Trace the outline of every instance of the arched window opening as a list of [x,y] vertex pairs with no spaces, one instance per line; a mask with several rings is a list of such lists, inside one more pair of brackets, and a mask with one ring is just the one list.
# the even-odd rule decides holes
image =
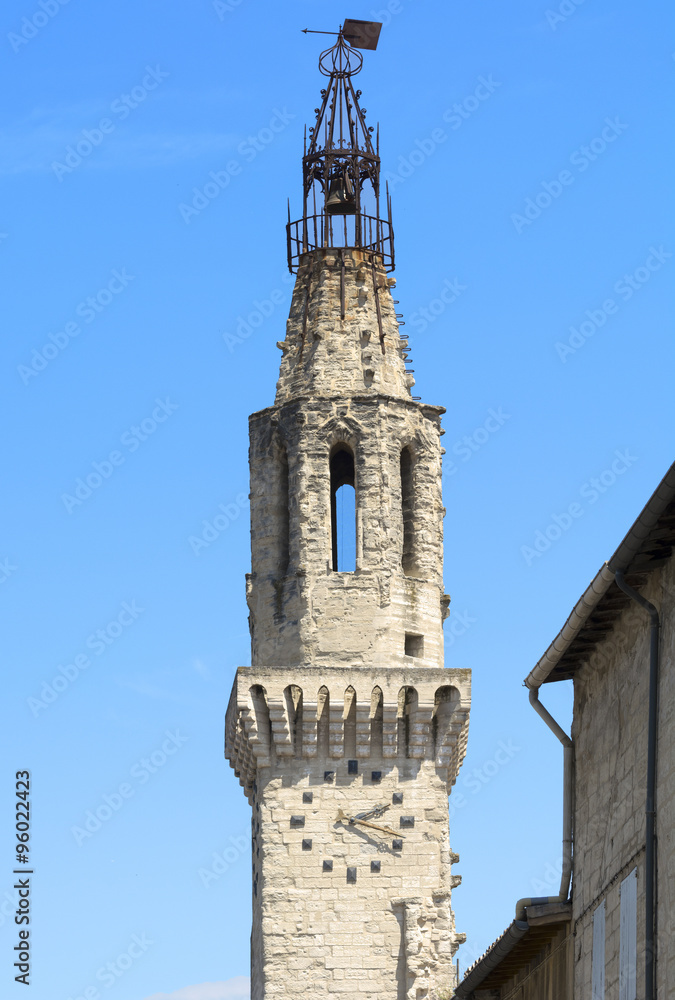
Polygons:
[[259,685],[255,685],[250,688],[250,695],[255,718],[255,723],[257,731],[258,739],[269,755],[273,754],[274,744],[272,727],[267,700],[266,692],[263,686]]
[[399,690],[398,705],[398,752],[399,756],[410,757],[411,716],[414,715],[417,705],[418,697],[415,687],[405,686]]
[[329,724],[330,702],[328,687],[322,686],[319,690],[317,698],[317,750],[319,757],[324,758],[328,757],[329,741]]
[[303,693],[301,688],[296,685],[289,685],[285,690],[286,707],[288,716],[291,741],[295,756],[302,756],[303,716]]
[[354,572],[356,563],[356,507],[354,455],[347,445],[339,444],[334,449],[330,458],[331,535],[332,555],[332,567],[335,572]]
[[402,567],[405,575],[413,575],[415,570],[414,531],[414,494],[413,471],[413,458],[410,448],[404,447],[400,454],[400,471],[402,515]]
[[441,744],[448,731],[455,709],[459,700],[459,693],[456,688],[447,685],[439,688],[435,693],[434,706],[432,724],[435,752],[438,753],[441,748]]
[[356,693],[354,688],[350,685],[345,692],[344,717],[344,754],[345,758],[350,759],[356,758]]
[[370,736],[371,758],[381,758],[383,754],[383,694],[380,687],[376,686],[372,692],[371,698],[370,721]]
[[286,450],[283,446],[279,451],[278,464],[278,480],[276,517],[277,527],[277,561],[279,577],[287,575],[289,560],[289,537],[290,533],[289,490],[289,479],[288,458]]

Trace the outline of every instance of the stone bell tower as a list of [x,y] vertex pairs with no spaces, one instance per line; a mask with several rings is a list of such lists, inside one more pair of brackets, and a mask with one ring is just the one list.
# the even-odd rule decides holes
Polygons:
[[[423,404],[410,394],[414,379],[406,367],[408,341],[400,332],[393,290],[394,245],[389,196],[386,217],[380,216],[380,153],[352,82],[364,59],[358,49],[376,47],[373,24],[348,20],[319,62],[327,81],[303,157],[304,203],[302,219],[287,226],[288,263],[296,278],[274,405],[250,416],[252,570],[247,579],[253,666],[238,669],[226,717],[226,754],[252,806],[253,922],[251,942],[252,1000],[310,1000],[337,995],[354,1000],[430,1000],[455,986],[454,954],[465,936],[456,933],[450,891],[462,880],[451,871],[458,857],[450,850],[447,797],[465,753],[470,700],[469,671],[443,669],[443,622],[449,603],[442,581],[443,509],[441,491],[441,407]],[[341,543],[346,532],[354,551]]]

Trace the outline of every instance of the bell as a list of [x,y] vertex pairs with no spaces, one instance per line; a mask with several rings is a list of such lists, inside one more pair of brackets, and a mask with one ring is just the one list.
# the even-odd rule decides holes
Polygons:
[[330,181],[329,188],[329,192],[326,204],[326,210],[329,215],[351,215],[356,213],[356,206],[353,188],[349,177],[346,173],[344,176],[333,177]]

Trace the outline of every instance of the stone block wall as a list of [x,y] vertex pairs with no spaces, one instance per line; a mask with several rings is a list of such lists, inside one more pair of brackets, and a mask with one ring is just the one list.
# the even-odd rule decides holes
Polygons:
[[[593,912],[605,900],[606,942],[605,986],[607,998],[618,995],[620,912],[620,882],[637,867],[637,998],[644,997],[644,857],[649,651],[649,616],[631,602],[607,638],[601,642],[575,677],[575,698],[573,734],[575,745],[574,890],[575,954],[575,997],[591,996]],[[659,921],[657,975],[660,996],[666,996],[675,977],[674,917],[675,911],[675,703],[675,641],[673,630],[675,603],[675,564],[672,558],[663,568],[652,571],[640,592],[660,610],[662,620],[658,755],[657,768],[658,906]]]
[[[442,621],[447,607],[442,578],[443,518],[441,487],[440,409],[392,399],[358,397],[345,400],[305,400],[253,414],[250,424],[252,571],[248,583],[253,664],[297,664],[405,665],[405,632],[424,637],[418,666],[440,666],[443,661]],[[355,457],[356,518],[356,573],[331,571],[330,484],[329,465],[331,449],[340,442],[350,447]],[[413,457],[412,542],[415,565],[404,573],[401,473],[401,450],[408,447]],[[280,539],[288,539],[283,554]]]
[[[453,955],[464,937],[455,931],[450,891],[462,880],[451,871],[458,858],[450,851],[447,797],[464,755],[470,699],[468,671],[333,669],[239,668],[227,717],[225,750],[252,804],[253,899],[252,1000],[343,996],[360,1000],[432,1000],[436,990],[454,985]],[[383,830],[348,820],[381,807],[367,820]]]
[[306,395],[315,398],[346,397],[368,393],[410,400],[414,377],[405,368],[405,349],[400,345],[408,338],[401,338],[392,291],[397,281],[388,277],[380,262],[364,251],[354,248],[328,249],[306,253],[300,266],[294,289],[285,340],[278,343],[282,356],[276,399],[277,406]]

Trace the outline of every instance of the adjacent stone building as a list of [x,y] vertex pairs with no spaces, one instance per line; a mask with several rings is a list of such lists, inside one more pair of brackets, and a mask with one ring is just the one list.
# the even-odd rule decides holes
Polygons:
[[[559,897],[519,900],[515,919],[505,933],[466,974],[454,997],[501,1000],[666,1000],[674,995],[675,969],[675,607],[675,464],[669,471],[611,559],[601,569],[542,658],[525,680],[532,704],[565,746],[566,773],[562,884]],[[571,738],[564,734],[538,700],[541,685],[571,678],[574,682],[574,706]]]
[[[441,493],[441,407],[423,404],[411,394],[414,378],[406,366],[408,348],[392,296],[394,253],[389,199],[386,219],[380,215],[379,154],[352,82],[372,35],[358,36],[360,22],[347,22],[319,65],[328,80],[303,158],[304,208],[302,220],[288,224],[288,265],[297,276],[284,341],[275,404],[250,418],[252,568],[247,583],[253,665],[238,669],[226,718],[226,754],[252,807],[253,921],[251,944],[252,1000],[343,996],[355,1000],[430,1000],[456,983],[453,956],[464,936],[456,932],[450,894],[459,881],[449,839],[447,797],[465,753],[470,701],[469,671],[443,669],[443,621],[449,605],[442,578],[444,508]],[[342,540],[353,537],[353,552]]]

